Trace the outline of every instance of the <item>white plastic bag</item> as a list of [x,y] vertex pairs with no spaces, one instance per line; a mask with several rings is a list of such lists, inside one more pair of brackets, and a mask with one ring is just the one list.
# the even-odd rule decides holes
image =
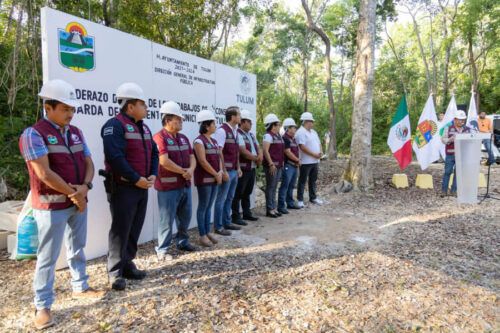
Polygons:
[[19,260],[28,259],[36,259],[37,250],[38,248],[38,231],[36,222],[33,216],[33,213],[31,199],[31,192],[29,192],[17,220],[17,234],[16,236],[17,240],[15,248],[11,255],[11,259]]

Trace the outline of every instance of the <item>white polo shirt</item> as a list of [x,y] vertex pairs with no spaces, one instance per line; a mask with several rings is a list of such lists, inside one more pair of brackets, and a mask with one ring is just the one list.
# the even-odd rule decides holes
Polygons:
[[[308,130],[301,126],[297,131],[295,135],[295,138],[297,145],[304,145],[310,151],[314,153],[321,153],[321,142],[317,133],[314,129]],[[303,152],[302,149],[299,149],[299,157],[302,164],[315,164],[319,163],[319,159],[313,157]]]

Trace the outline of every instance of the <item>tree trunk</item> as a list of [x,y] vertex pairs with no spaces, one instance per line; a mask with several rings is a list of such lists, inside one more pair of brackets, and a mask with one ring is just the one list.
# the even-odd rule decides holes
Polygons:
[[413,13],[409,7],[407,7],[413,23],[414,32],[416,35],[419,48],[422,60],[423,61],[426,75],[426,80],[428,88],[429,94],[433,92],[433,88],[432,83],[429,67],[427,60],[427,58],[425,54],[422,42],[418,25],[415,15],[417,14]]
[[304,106],[304,111],[302,112],[308,112],[308,61],[307,56],[309,55],[304,54],[303,57],[303,86]]
[[360,7],[360,16],[357,37],[356,68],[354,82],[354,100],[352,120],[351,156],[343,178],[353,184],[355,190],[367,191],[373,188],[373,178],[371,164],[372,116],[372,107],[374,76],[375,47],[376,29],[376,0],[361,0]]
[[309,29],[315,32],[322,40],[325,45],[325,60],[326,82],[326,89],[328,98],[329,112],[330,143],[328,149],[328,159],[336,159],[337,157],[336,123],[336,112],[334,106],[334,101],[332,89],[331,67],[331,60],[330,56],[331,50],[331,44],[330,40],[324,31],[313,21],[311,13],[306,1],[307,0],[302,0],[302,5],[305,11],[307,18],[307,22]]
[[476,60],[474,56],[473,45],[473,38],[471,34],[468,34],[467,38],[468,46],[468,53],[471,71],[472,83],[472,92],[475,96],[476,108],[479,113],[480,109],[479,107],[480,105],[478,89],[478,76]]

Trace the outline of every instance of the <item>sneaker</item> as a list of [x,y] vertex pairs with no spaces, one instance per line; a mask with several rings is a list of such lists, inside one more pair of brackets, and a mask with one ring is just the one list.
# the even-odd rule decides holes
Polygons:
[[229,230],[240,230],[242,229],[238,226],[231,224],[227,224],[229,225],[224,226],[224,229]]
[[117,277],[115,278],[111,278],[110,283],[111,281],[111,287],[113,290],[120,291],[125,290],[126,288],[127,283],[125,279],[121,277]]
[[72,298],[77,299],[98,299],[102,298],[105,294],[105,291],[99,290],[89,287],[89,288],[83,291],[79,291],[75,292],[75,290],[72,294]]
[[188,243],[187,244],[180,246],[178,246],[178,250],[189,252],[195,252],[197,248],[192,245]]
[[283,208],[284,209],[278,209],[278,212],[282,214],[289,214],[289,211],[287,209]]
[[216,229],[215,232],[215,234],[218,234],[224,236],[230,236],[231,234],[232,233],[228,230],[224,229]]
[[441,192],[440,195],[441,198],[443,198],[447,196],[447,192]]
[[41,330],[45,329],[54,325],[53,316],[52,318],[51,310],[49,309],[42,309],[40,310],[36,310],[35,315],[34,321],[34,325],[37,330]]
[[159,261],[171,261],[173,260],[173,256],[167,253],[160,252],[162,253],[157,253],[157,257]]
[[266,212],[266,217],[275,218],[279,217],[278,215],[271,211],[267,211],[269,212]]
[[212,243],[214,244],[218,244],[219,241],[218,240],[215,236],[214,234],[210,233],[208,233],[207,236]]
[[318,205],[323,205],[323,201],[321,199],[317,198],[316,198],[312,200],[311,199],[311,203]]
[[299,205],[294,204],[292,205],[287,205],[287,209],[296,209],[294,210],[301,209],[297,206]]
[[134,268],[125,270],[123,270],[123,278],[131,280],[140,280],[144,279],[147,275],[146,271],[137,269],[138,268]]
[[297,208],[300,209],[304,208],[305,206],[303,201],[298,201],[297,204]]

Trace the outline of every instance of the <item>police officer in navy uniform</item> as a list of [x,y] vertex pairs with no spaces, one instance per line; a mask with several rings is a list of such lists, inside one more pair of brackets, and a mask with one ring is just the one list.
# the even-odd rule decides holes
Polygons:
[[112,223],[109,235],[108,272],[112,289],[117,290],[124,290],[126,286],[126,279],[137,280],[145,278],[146,272],[137,268],[133,261],[136,255],[138,241],[143,225],[146,213],[148,197],[148,189],[154,185],[158,170],[159,157],[156,145],[152,139],[151,131],[143,121],[147,114],[147,109],[142,88],[135,83],[129,82],[118,86],[116,97],[121,109],[120,114],[106,122],[101,131],[104,146],[105,162],[107,174],[111,176],[110,204],[112,219]]

